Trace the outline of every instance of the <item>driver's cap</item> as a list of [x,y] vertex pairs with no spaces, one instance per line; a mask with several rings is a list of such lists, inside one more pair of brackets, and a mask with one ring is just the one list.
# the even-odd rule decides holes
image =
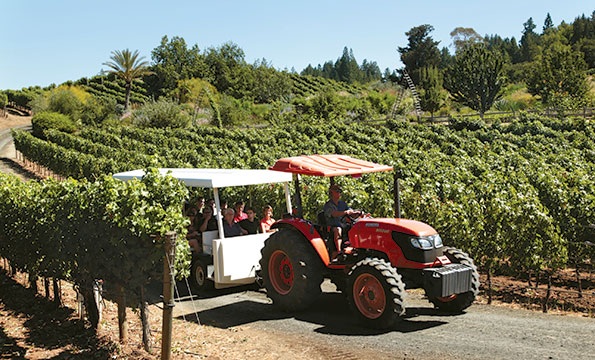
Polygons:
[[337,185],[331,185],[329,189],[329,193],[331,191],[339,192],[340,193],[342,191],[340,187]]

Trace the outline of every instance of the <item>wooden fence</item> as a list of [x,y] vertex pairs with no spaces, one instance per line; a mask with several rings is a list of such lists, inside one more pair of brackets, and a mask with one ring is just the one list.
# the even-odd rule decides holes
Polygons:
[[[595,108],[591,107],[583,107],[585,108],[566,111],[560,111],[555,109],[535,110],[514,111],[508,112],[492,112],[483,114],[483,119],[488,121],[490,117],[496,117],[501,120],[511,120],[517,118],[522,113],[536,114],[547,117],[557,117],[561,116],[566,117],[581,117],[586,119],[595,117]],[[419,120],[425,122],[448,122],[451,117],[458,118],[481,117],[481,113],[472,113],[474,114],[437,116],[423,116],[419,117]]]

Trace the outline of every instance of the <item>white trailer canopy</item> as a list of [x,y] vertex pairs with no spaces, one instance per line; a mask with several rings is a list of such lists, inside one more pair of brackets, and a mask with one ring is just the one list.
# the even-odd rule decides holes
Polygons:
[[[292,180],[292,174],[278,171],[268,170],[240,169],[220,169],[198,168],[158,168],[159,172],[163,175],[169,175],[181,181],[188,187],[193,187],[212,188],[214,197],[217,221],[219,230],[220,238],[223,239],[224,235],[220,204],[218,188],[240,186],[277,183],[284,183],[287,208],[288,213],[292,211],[289,190],[289,184]],[[141,179],[145,173],[144,169],[131,171],[114,174],[113,177],[120,180],[127,181],[135,179]]]
[[[293,174],[276,171],[268,170],[236,169],[219,169],[197,168],[159,168],[159,172],[164,175],[168,174],[177,179],[182,181],[186,186],[192,187],[215,188],[251,185],[290,182]],[[115,174],[114,173],[113,177],[120,180],[128,181],[136,178],[140,180],[145,174],[144,170],[134,170]]]
[[[159,168],[159,172],[163,175],[169,175],[181,181],[189,187],[213,188],[218,231],[208,231],[203,233],[203,253],[213,256],[213,265],[207,265],[207,277],[215,282],[215,287],[220,288],[243,284],[249,284],[254,282],[256,272],[260,267],[259,263],[261,255],[260,251],[269,235],[269,233],[249,235],[239,237],[225,238],[224,234],[219,197],[219,188],[228,187],[276,183],[283,183],[288,214],[292,211],[289,184],[292,180],[292,173],[268,170],[184,168]],[[145,170],[135,170],[114,174],[114,178],[125,181],[142,178],[145,174]]]

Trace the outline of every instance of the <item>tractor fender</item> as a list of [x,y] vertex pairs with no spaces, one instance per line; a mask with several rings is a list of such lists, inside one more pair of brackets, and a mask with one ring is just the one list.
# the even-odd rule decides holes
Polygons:
[[330,261],[330,257],[328,250],[324,241],[316,230],[313,224],[302,219],[294,218],[289,219],[285,219],[275,222],[271,227],[271,229],[286,229],[296,231],[302,235],[312,246],[319,256],[325,266],[329,265]]

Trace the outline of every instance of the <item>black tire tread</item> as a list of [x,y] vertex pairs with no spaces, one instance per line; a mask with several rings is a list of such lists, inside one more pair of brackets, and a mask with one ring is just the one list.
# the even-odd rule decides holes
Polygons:
[[[405,286],[401,276],[391,264],[382,259],[373,257],[375,258],[365,258],[354,265],[348,275],[349,282],[348,291],[348,298],[349,304],[352,309],[361,322],[368,327],[383,329],[392,327],[397,324],[405,313],[405,303],[406,293]],[[383,315],[377,319],[370,319],[361,314],[358,309],[353,298],[353,287],[356,276],[361,272],[367,271],[372,274],[376,272],[382,276],[379,279],[385,289],[385,293],[389,297],[386,302],[387,306]]]
[[[260,262],[262,278],[266,289],[267,295],[272,301],[274,305],[284,311],[291,312],[300,311],[306,309],[316,301],[321,293],[321,284],[323,280],[323,266],[322,262],[312,246],[307,241],[302,234],[292,230],[286,229],[281,229],[273,234],[267,239],[261,252],[262,256]],[[269,278],[268,265],[270,257],[278,249],[283,250],[290,258],[293,267],[294,275],[293,287],[289,293],[285,295],[279,294],[273,287]]]
[[452,313],[459,313],[472,305],[479,293],[480,285],[479,273],[471,257],[466,253],[459,249],[451,247],[444,247],[444,255],[448,257],[451,262],[466,265],[472,267],[471,291],[462,294],[458,294],[456,298],[451,301],[445,302],[435,298],[429,297],[429,301],[433,303],[440,310]]

